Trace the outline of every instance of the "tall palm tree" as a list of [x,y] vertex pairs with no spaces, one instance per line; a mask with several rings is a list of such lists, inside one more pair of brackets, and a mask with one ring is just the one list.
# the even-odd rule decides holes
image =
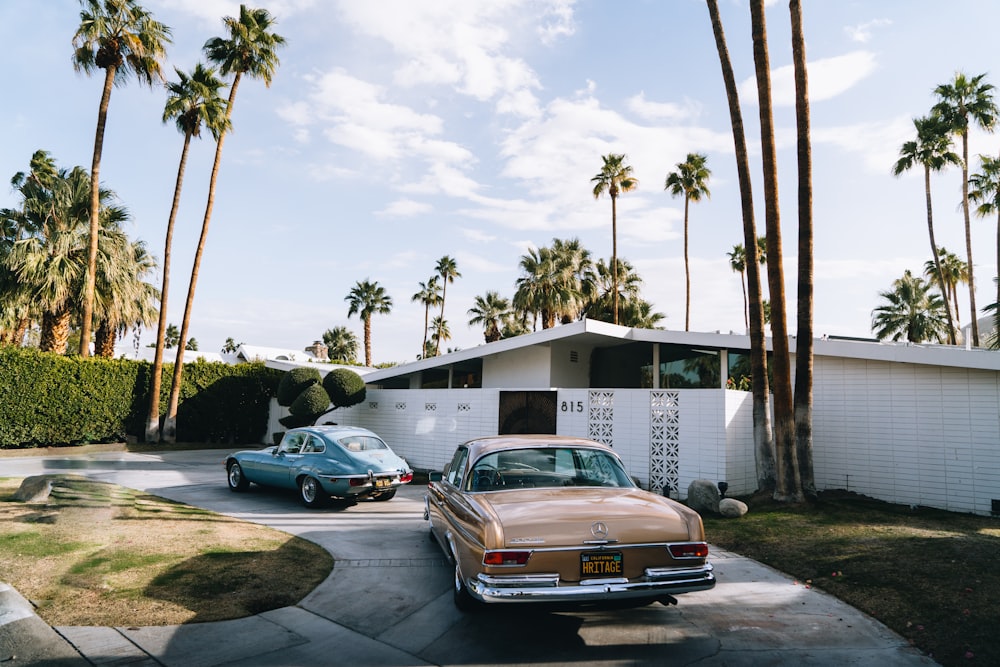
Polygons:
[[931,285],[907,270],[902,277],[894,281],[891,290],[878,292],[880,297],[886,302],[873,310],[872,329],[879,340],[906,341],[917,343],[928,341],[944,342],[948,333],[945,313],[946,305],[940,294],[931,291]]
[[80,356],[88,356],[89,349],[96,271],[99,222],[99,176],[107,116],[112,88],[116,84],[121,85],[133,75],[142,83],[152,86],[153,81],[162,79],[162,62],[166,54],[166,45],[170,43],[170,28],[156,20],[134,0],[81,0],[80,24],[72,40],[74,49],[73,64],[76,70],[89,74],[98,69],[105,69],[103,90],[100,100],[91,171],[89,249],[83,298]]
[[528,254],[521,257],[520,263],[522,274],[516,281],[516,290],[514,300],[514,307],[541,319],[543,330],[555,326],[557,318],[561,313],[570,311],[578,300],[572,290],[572,280],[567,266],[551,248],[529,249]]
[[201,136],[202,124],[206,126],[217,142],[227,130],[230,124],[226,112],[226,103],[219,90],[225,85],[215,75],[215,70],[198,63],[190,75],[175,68],[179,81],[167,83],[168,94],[163,114],[163,122],[174,121],[177,129],[184,137],[165,237],[160,298],[160,307],[150,391],[150,401],[145,436],[146,442],[158,442],[160,437],[160,393],[162,374],[165,330],[166,326],[173,231],[178,210],[191,139]]
[[[442,292],[440,306],[440,317],[444,322],[444,311],[447,285],[454,282],[455,278],[461,277],[461,273],[458,273],[456,260],[445,254],[438,262],[435,270],[442,280]],[[440,338],[438,338],[435,347],[435,356],[440,355]]]
[[[977,216],[982,217],[992,214],[997,214],[996,241],[996,258],[998,270],[1000,270],[1000,159],[980,155],[981,167],[979,172],[970,176],[970,200],[977,204],[976,211]],[[996,299],[992,311],[995,317],[995,330],[1000,333],[1000,314],[995,305],[1000,302],[1000,281],[995,279],[996,287]],[[999,336],[994,341],[994,346],[998,342]]]
[[[597,293],[594,299],[589,302],[584,313],[588,318],[604,321],[609,321],[612,315],[616,298],[619,303],[619,309],[624,313],[630,310],[629,304],[640,299],[642,279],[635,271],[633,266],[626,260],[619,258],[617,269],[614,269],[602,259],[595,265],[595,272],[597,284]],[[615,287],[615,275],[617,275],[617,291]],[[620,318],[620,324],[624,324],[625,318]]]
[[472,317],[468,322],[470,326],[483,325],[485,342],[489,343],[500,340],[502,324],[511,312],[511,305],[509,300],[503,297],[496,291],[490,290],[484,295],[475,297],[473,307],[466,312]]
[[689,331],[690,323],[690,277],[688,247],[689,233],[689,202],[698,202],[705,198],[710,198],[710,193],[707,182],[712,172],[706,166],[708,156],[698,153],[689,153],[685,161],[676,165],[677,171],[668,173],[663,188],[675,197],[683,195],[684,199],[684,250],[685,272],[685,331]]
[[439,283],[440,275],[433,275],[428,279],[426,283],[422,282],[418,283],[420,288],[411,298],[411,302],[419,302],[425,306],[425,319],[423,331],[423,340],[421,350],[421,358],[426,357],[428,335],[429,319],[429,312],[430,308],[441,304],[442,300],[442,289]]
[[[764,302],[758,264],[750,261],[747,265],[747,281],[749,312],[752,405],[757,480],[760,490],[773,490],[775,485],[774,443],[771,426],[765,333]],[[716,0],[706,0],[720,63],[732,128],[741,201],[741,214],[743,225],[745,251],[748,257],[761,257],[760,250],[765,244],[759,243],[755,225],[751,179],[744,127],[737,85]]]
[[[599,199],[602,194],[607,193],[611,199],[612,205],[612,253],[611,264],[613,272],[617,272],[617,199],[620,194],[634,190],[638,185],[638,180],[632,175],[633,169],[631,165],[623,164],[626,158],[624,154],[611,154],[602,156],[603,164],[600,172],[590,180],[594,184],[593,193],[594,199]],[[617,273],[613,273],[613,280],[614,307],[613,314],[613,323],[618,325],[618,302]]]
[[[203,47],[209,61],[219,66],[220,73],[225,76],[234,75],[226,105],[225,123],[230,123],[237,91],[243,75],[262,80],[266,87],[270,87],[274,73],[279,64],[277,49],[286,42],[283,37],[271,31],[276,21],[265,9],[249,9],[241,3],[239,17],[225,17],[223,21],[229,36],[210,38]],[[181,341],[187,338],[197,281],[214,204],[216,186],[226,132],[222,132],[217,139],[202,227],[193,263],[181,329]],[[164,424],[162,438],[168,442],[176,440],[176,418],[182,379],[184,350],[178,349],[166,418]]]
[[789,0],[796,103],[798,187],[798,256],[796,362],[793,405],[798,471],[803,492],[814,499],[817,495],[814,479],[812,425],[814,356],[813,348],[814,272],[813,249],[812,166],[807,66],[801,4],[801,0]]
[[786,501],[801,501],[803,494],[797,460],[795,441],[793,400],[791,381],[790,355],[785,304],[783,263],[776,158],[775,135],[772,106],[771,83],[764,5],[764,0],[750,0],[751,27],[761,132],[765,220],[768,264],[767,270],[771,309],[772,353],[772,386],[774,401],[774,431],[776,471],[775,499]]
[[[916,139],[905,142],[900,149],[900,157],[892,168],[893,175],[898,176],[919,164],[923,167],[928,230],[930,246],[936,267],[936,276],[942,277],[939,255],[934,234],[930,179],[931,171],[939,172],[949,165],[959,164],[961,160],[951,149],[951,141],[948,135],[948,126],[943,123],[939,117],[930,116],[913,120],[917,135]],[[945,304],[949,330],[948,342],[952,345],[956,344],[955,331],[945,285],[939,284]]]
[[338,326],[327,330],[323,335],[322,339],[328,350],[328,356],[331,361],[341,361],[350,363],[356,361],[359,345],[356,335],[346,327],[342,326]]
[[939,115],[952,133],[960,135],[962,139],[962,197],[968,268],[968,284],[970,299],[972,344],[979,347],[978,315],[975,298],[975,284],[973,266],[969,197],[969,161],[968,138],[970,123],[992,133],[997,121],[998,109],[993,99],[994,86],[984,82],[985,74],[969,77],[959,71],[951,82],[937,86],[935,93],[940,101],[932,108],[933,113]]
[[740,274],[744,306],[745,327],[749,331],[749,320],[746,281],[746,254],[744,246],[740,244],[733,245],[733,250],[727,253],[729,259],[730,267],[732,271]]
[[937,265],[932,258],[924,263],[924,274],[938,285],[943,285],[947,292],[948,299],[953,311],[955,329],[961,329],[957,291],[958,283],[968,283],[968,265],[954,253],[941,246],[938,251],[941,275],[937,274]]
[[377,282],[366,281],[358,281],[345,299],[349,304],[348,317],[357,313],[362,320],[364,328],[364,339],[365,365],[370,367],[372,358],[371,351],[371,319],[374,314],[390,314],[393,303],[391,298]]

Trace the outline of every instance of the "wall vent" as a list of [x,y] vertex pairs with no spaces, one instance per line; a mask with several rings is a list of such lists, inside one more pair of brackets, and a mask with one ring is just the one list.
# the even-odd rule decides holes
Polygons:
[[579,355],[577,351],[573,350],[571,350],[569,356],[571,364],[572,363],[577,363],[579,360]]

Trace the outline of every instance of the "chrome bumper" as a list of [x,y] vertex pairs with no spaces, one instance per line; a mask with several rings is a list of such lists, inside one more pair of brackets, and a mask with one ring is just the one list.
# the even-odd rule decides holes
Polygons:
[[558,574],[493,575],[480,574],[466,583],[469,591],[475,598],[488,603],[547,602],[565,603],[570,602],[599,602],[639,598],[647,598],[707,590],[715,586],[716,581],[711,563],[699,567],[679,569],[675,568],[647,569],[642,577],[637,579],[611,578],[585,580],[575,584],[561,584]]

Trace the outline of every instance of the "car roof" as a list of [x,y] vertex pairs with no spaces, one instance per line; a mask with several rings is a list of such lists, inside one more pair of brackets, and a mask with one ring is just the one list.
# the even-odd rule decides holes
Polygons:
[[610,446],[591,440],[579,437],[544,434],[518,434],[514,435],[489,436],[467,441],[464,446],[469,449],[470,459],[477,459],[484,455],[498,451],[527,448],[550,447],[578,447],[599,449],[610,452],[614,451]]
[[314,426],[301,427],[290,430],[302,432],[311,432],[335,440],[348,435],[364,435],[378,437],[375,433],[367,429],[360,427],[336,425],[316,425]]

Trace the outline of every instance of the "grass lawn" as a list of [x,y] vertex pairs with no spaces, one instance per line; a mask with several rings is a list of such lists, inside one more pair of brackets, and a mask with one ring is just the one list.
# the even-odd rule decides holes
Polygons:
[[232,619],[295,604],[316,587],[332,570],[333,558],[316,544],[257,524],[245,522],[119,486],[67,475],[59,478],[47,503],[28,504],[12,500],[21,479],[0,479],[0,578],[37,605],[37,614],[50,625],[142,626],[165,625]]
[[749,498],[750,513],[741,519],[704,518],[705,528],[710,543],[760,561],[829,593],[876,618],[943,665],[1000,665],[1000,522],[997,518],[958,514],[931,509],[894,505],[846,493],[823,493],[816,505],[784,506],[762,497]]

